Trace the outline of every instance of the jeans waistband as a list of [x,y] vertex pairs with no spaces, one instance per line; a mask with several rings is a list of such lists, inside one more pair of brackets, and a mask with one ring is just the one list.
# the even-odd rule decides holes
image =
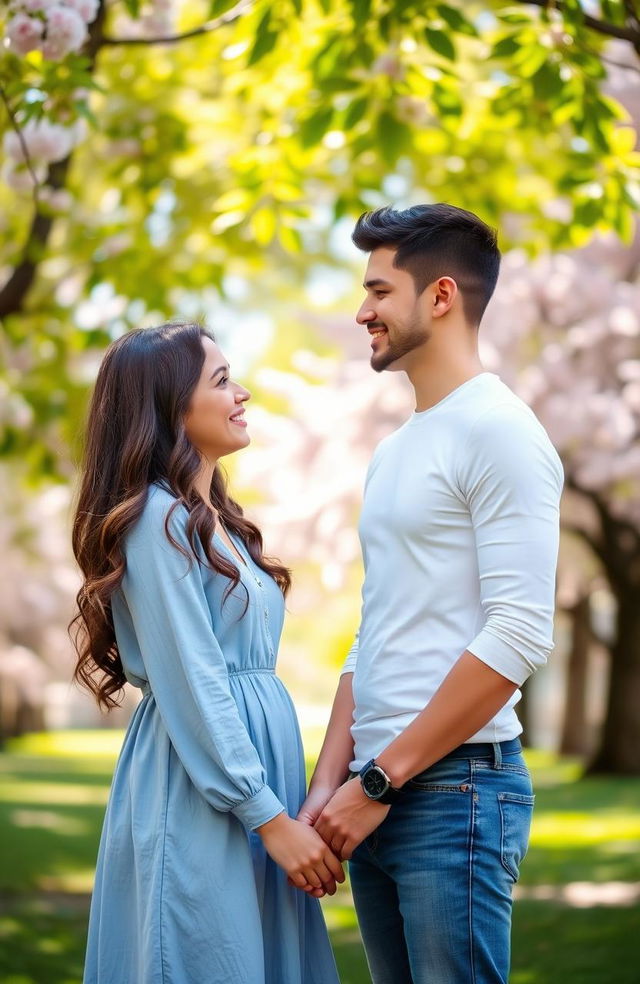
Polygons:
[[462,744],[443,757],[440,761],[445,761],[449,759],[471,758],[475,759],[484,758],[492,760],[494,765],[500,765],[503,756],[520,753],[522,749],[520,738],[516,738],[499,742],[481,742],[477,743],[469,742]]
[[[517,738],[493,743],[489,742],[479,743],[467,742],[457,747],[417,775],[422,775],[441,763],[453,759],[490,759],[494,768],[501,766],[503,756],[518,754],[522,751],[521,739]],[[353,778],[359,774],[356,772],[350,772],[348,777]]]

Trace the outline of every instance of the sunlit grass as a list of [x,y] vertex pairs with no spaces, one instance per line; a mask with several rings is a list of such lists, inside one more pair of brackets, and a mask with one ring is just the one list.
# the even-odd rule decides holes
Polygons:
[[[0,757],[0,842],[3,846],[3,862],[0,866],[0,981],[4,984],[80,984],[87,914],[98,839],[115,759],[122,743],[123,732],[93,731],[31,735],[11,743]],[[513,984],[637,984],[635,949],[640,915],[637,907],[618,904],[576,907],[562,886],[579,882],[594,885],[640,881],[640,783],[631,779],[580,779],[580,762],[558,759],[548,752],[526,752],[534,777],[538,798],[529,853],[522,866],[522,899],[515,907]],[[340,970],[341,984],[369,984],[348,882],[322,902]],[[314,725],[304,734],[309,769],[322,741],[322,729]]]

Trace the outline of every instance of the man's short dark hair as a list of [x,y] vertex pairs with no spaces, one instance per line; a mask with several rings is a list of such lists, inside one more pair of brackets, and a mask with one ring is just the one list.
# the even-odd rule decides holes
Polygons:
[[430,284],[442,276],[451,276],[456,282],[461,292],[465,316],[470,324],[478,324],[493,293],[499,273],[500,259],[496,233],[472,212],[444,203],[411,206],[401,211],[386,207],[365,213],[358,219],[352,237],[355,246],[368,253],[380,247],[397,249],[393,265],[412,274],[418,296]]

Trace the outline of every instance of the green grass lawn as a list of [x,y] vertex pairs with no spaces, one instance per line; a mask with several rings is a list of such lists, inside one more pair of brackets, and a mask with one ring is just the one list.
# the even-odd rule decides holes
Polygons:
[[[537,804],[529,856],[523,865],[519,891],[522,896],[515,909],[512,984],[638,984],[637,948],[640,929],[640,906],[624,901],[625,886],[640,882],[640,781],[627,779],[578,779],[578,764],[532,751],[527,755],[536,781]],[[113,765],[122,736],[121,732],[103,731],[33,735],[11,742],[0,758],[0,977],[1,984],[80,984],[86,923],[99,832]],[[368,976],[347,885],[323,903],[337,957],[342,984],[369,984]],[[307,748],[313,752],[317,736],[309,734]]]

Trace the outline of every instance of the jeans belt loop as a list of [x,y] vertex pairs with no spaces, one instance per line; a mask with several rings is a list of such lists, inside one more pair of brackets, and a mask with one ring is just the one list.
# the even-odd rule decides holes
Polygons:
[[502,764],[502,751],[501,746],[499,742],[493,742],[493,768],[497,769],[501,768]]

